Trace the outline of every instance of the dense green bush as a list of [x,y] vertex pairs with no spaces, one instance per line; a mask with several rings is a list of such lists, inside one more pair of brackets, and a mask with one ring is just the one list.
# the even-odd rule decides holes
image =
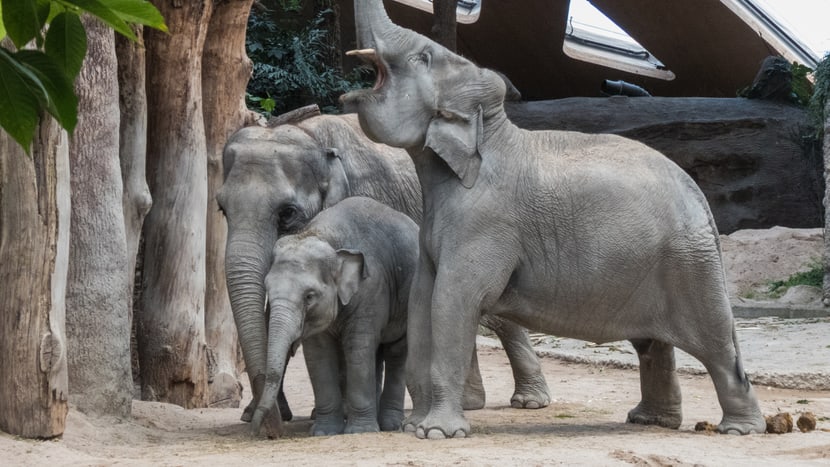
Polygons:
[[337,99],[344,92],[367,85],[366,79],[361,77],[361,72],[357,70],[345,76],[339,66],[339,60],[333,60],[339,53],[327,27],[327,23],[336,21],[333,8],[325,8],[318,12],[309,20],[303,18],[298,4],[282,2],[273,5],[277,12],[253,9],[249,19],[246,43],[248,55],[254,62],[253,74],[247,89],[247,100],[249,107],[270,116],[313,103],[318,104],[325,113],[338,113]]

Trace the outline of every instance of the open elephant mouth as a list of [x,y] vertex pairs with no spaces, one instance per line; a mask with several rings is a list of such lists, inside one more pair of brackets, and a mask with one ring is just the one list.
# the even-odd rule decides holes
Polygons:
[[364,63],[372,66],[374,68],[376,75],[376,79],[372,91],[378,91],[385,83],[387,75],[386,67],[385,66],[378,56],[376,50],[371,48],[366,49],[352,50],[346,52],[346,55],[359,57]]

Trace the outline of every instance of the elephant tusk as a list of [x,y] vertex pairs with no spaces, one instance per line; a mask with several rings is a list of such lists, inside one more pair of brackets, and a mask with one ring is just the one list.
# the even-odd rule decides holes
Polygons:
[[376,55],[376,50],[372,48],[368,48],[366,49],[360,49],[350,50],[346,52],[347,57],[348,56],[372,56]]

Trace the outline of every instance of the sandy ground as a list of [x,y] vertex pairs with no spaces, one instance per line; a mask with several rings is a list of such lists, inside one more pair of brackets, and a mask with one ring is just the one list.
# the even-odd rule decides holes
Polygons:
[[[626,414],[639,400],[638,370],[617,368],[598,360],[593,363],[571,363],[553,356],[542,356],[543,370],[554,397],[551,406],[537,410],[511,409],[508,402],[513,390],[511,370],[503,351],[482,345],[478,352],[487,395],[487,406],[483,410],[466,412],[474,431],[470,438],[426,442],[406,433],[385,433],[312,438],[308,436],[313,398],[301,357],[291,360],[286,379],[286,391],[296,418],[287,424],[287,436],[277,441],[249,435],[248,425],[239,421],[241,409],[207,409],[185,410],[169,404],[134,401],[131,420],[94,419],[71,409],[63,438],[49,441],[26,440],[0,433],[0,465],[507,465],[753,465],[830,465],[830,390],[784,389],[755,385],[764,415],[788,411],[794,419],[807,410],[818,416],[818,429],[809,433],[761,434],[740,437],[693,431],[696,421],[718,422],[722,414],[709,376],[684,373],[680,375],[684,401],[684,422],[679,430],[624,424]],[[809,234],[798,243],[775,237],[767,243],[751,240],[742,254],[727,253],[728,238],[723,247],[730,264],[727,269],[743,268],[761,279],[743,280],[749,288],[793,273],[781,265],[802,254],[807,262],[821,253]],[[776,254],[772,249],[795,243],[801,246]],[[804,260],[793,261],[792,269],[804,268]],[[823,348],[827,364],[830,373],[830,350]],[[794,232],[786,231],[781,234],[791,239]],[[790,365],[797,370],[797,358]]]

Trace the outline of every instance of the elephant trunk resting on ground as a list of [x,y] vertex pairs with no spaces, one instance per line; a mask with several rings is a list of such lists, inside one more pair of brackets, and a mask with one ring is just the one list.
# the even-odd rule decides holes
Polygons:
[[[228,238],[226,248],[226,277],[232,309],[253,394],[253,400],[243,413],[242,420],[249,421],[262,393],[265,376],[267,337],[264,280],[272,261],[272,249],[279,236],[299,231],[320,211],[351,196],[366,196],[389,206],[421,222],[422,198],[414,167],[406,152],[371,142],[362,132],[354,115],[330,116],[324,115],[272,128],[250,127],[239,130],[228,140],[224,152],[225,181],[216,198],[228,221]],[[548,389],[525,330],[514,324],[495,321],[494,328],[504,344],[514,370],[517,388],[510,403],[519,407],[543,407],[549,403]],[[472,373],[465,408],[483,407],[484,393],[477,370]],[[285,404],[282,415],[290,420],[290,411]]]
[[347,93],[342,99],[348,111],[357,111],[362,128],[371,139],[407,150],[416,167],[425,203],[420,232],[420,257],[409,304],[409,349],[429,358],[409,359],[407,379],[414,407],[405,427],[422,437],[468,436],[471,427],[462,414],[462,389],[480,315],[500,316],[545,333],[602,342],[630,339],[640,359],[642,401],[627,414],[630,422],[677,427],[681,424],[681,399],[674,359],[675,345],[702,361],[712,378],[724,413],[718,431],[739,433],[764,432],[765,422],[742,365],[729,302],[715,224],[703,194],[688,175],[661,154],[644,145],[621,137],[558,131],[528,131],[519,129],[504,115],[504,80],[423,36],[391,23],[380,0],[355,0],[358,43],[364,49],[352,51],[377,68],[375,88]]

